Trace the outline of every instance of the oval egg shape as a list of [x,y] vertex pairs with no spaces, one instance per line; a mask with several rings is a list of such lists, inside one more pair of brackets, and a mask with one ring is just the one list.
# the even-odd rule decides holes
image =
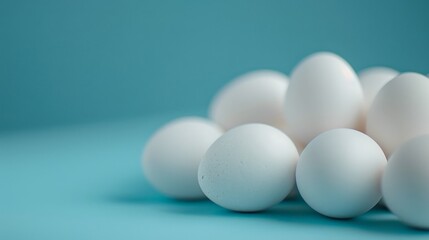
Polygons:
[[250,123],[261,123],[273,126],[280,129],[285,129],[284,102],[286,91],[289,81],[286,75],[276,71],[270,70],[257,70],[242,75],[233,80],[219,91],[212,101],[209,113],[211,119],[227,130],[240,125]]
[[429,79],[423,75],[416,73],[403,73],[393,79],[383,86],[375,98],[367,114],[367,132],[372,138],[378,142],[388,156],[403,143],[410,139],[419,135],[429,134]]
[[291,76],[291,80],[288,87],[285,99],[285,109],[286,119],[291,135],[303,144],[307,143],[320,133],[335,128],[346,128],[359,129],[363,128],[363,92],[358,78],[355,72],[349,64],[343,59],[337,55],[327,52],[320,52],[309,56],[302,61],[294,70]]

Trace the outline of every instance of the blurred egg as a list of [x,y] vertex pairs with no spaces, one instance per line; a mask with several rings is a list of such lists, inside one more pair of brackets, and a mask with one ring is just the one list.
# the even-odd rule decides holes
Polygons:
[[376,96],[368,112],[367,119],[367,133],[375,140],[379,143],[387,155],[390,155],[399,145],[412,138],[418,135],[429,133],[429,79],[420,74],[414,73],[405,73],[396,77],[381,88],[379,92]]
[[188,117],[179,119],[171,122],[161,128],[151,137],[144,150],[142,160],[143,170],[146,177],[153,186],[162,193],[172,198],[183,199],[197,199],[205,197],[198,184],[197,172],[200,160],[210,146],[222,133],[222,129],[210,121],[197,117]]
[[429,189],[428,185],[429,181],[429,135],[425,135],[414,138],[402,145],[396,150],[393,153],[389,160],[382,179],[382,190],[385,203],[392,212],[399,217],[400,220],[413,227],[429,229]]
[[210,117],[217,123],[225,129],[229,129],[242,124],[251,123],[262,123],[274,126],[278,128],[283,128],[285,124],[284,111],[284,100],[286,91],[288,84],[288,77],[279,72],[270,70],[260,70],[248,73],[238,77],[221,89],[213,99],[209,112]]
[[299,142],[296,138],[292,138],[292,134],[290,129],[286,126],[283,128],[279,128],[279,130],[283,131],[293,142],[295,146],[296,147],[299,154],[301,154],[301,153],[303,150],[305,146],[303,143]]
[[364,109],[365,113],[369,108],[373,101],[373,100],[378,92],[384,85],[395,77],[400,73],[390,68],[384,67],[373,67],[362,70],[359,74],[359,78],[362,86],[364,97]]
[[333,129],[319,135],[308,144],[302,153],[297,163],[296,178],[298,190],[305,202],[316,211],[327,216],[337,218],[351,218],[365,213],[377,204],[381,197],[380,182],[383,170],[386,164],[386,158],[382,150],[375,141],[366,135],[358,131],[350,129]]
[[300,196],[298,189],[296,185],[296,183],[290,192],[286,197],[284,200],[286,201],[298,199]]
[[198,174],[198,180],[202,190],[210,200],[219,205],[230,210],[246,212],[258,211],[266,209],[282,201],[294,187],[295,181],[295,170],[298,157],[298,153],[292,141],[281,131],[273,127],[263,124],[247,124],[231,129],[223,135],[210,147],[200,163]]
[[358,128],[362,126],[363,95],[361,86],[357,77],[354,71],[346,61],[333,53],[322,52],[311,55],[302,61],[294,70],[292,74],[290,83],[287,90],[285,101],[285,111],[287,123],[293,138],[295,138],[304,145],[320,133],[335,128]]

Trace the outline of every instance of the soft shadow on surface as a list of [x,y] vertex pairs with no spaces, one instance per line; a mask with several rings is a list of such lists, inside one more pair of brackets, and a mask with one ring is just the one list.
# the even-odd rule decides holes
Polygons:
[[353,220],[353,226],[354,226],[362,230],[376,232],[381,232],[385,234],[389,234],[389,233],[397,235],[425,235],[429,236],[429,233],[426,231],[421,231],[408,227],[400,222],[395,216],[386,209],[373,209],[373,210],[364,215]]
[[345,227],[357,229],[368,232],[397,235],[408,235],[406,236],[414,235],[429,236],[429,232],[411,228],[403,224],[389,211],[385,208],[375,208],[363,215],[352,219],[336,219],[323,216],[313,210],[302,200],[296,200],[294,201],[285,201],[278,205],[262,213],[263,216],[273,220],[311,225],[320,225],[332,228],[333,229],[340,227]]
[[171,214],[200,217],[255,219],[259,221],[269,221],[279,223],[313,227],[317,226],[334,230],[344,227],[361,231],[392,235],[423,236],[429,236],[429,232],[408,227],[404,225],[391,213],[385,207],[376,207],[368,213],[356,218],[344,220],[328,218],[321,215],[313,210],[301,199],[287,200],[265,211],[252,213],[242,213],[226,210],[207,200],[191,201],[185,201],[170,199],[163,196],[155,190],[142,179],[132,182],[127,186],[119,190],[115,193],[107,194],[103,200],[116,205],[129,205],[145,207],[149,207],[153,210]]
[[332,228],[337,227],[345,227],[358,229],[364,231],[378,233],[398,235],[402,234],[407,235],[425,235],[429,236],[429,232],[415,230],[404,225],[391,213],[385,209],[374,209],[363,215],[352,219],[337,219],[325,217],[312,210],[311,208],[302,201],[298,201],[296,202],[284,202],[270,210],[266,211],[268,216],[275,220],[287,222],[298,222],[304,224],[321,225],[325,225]]

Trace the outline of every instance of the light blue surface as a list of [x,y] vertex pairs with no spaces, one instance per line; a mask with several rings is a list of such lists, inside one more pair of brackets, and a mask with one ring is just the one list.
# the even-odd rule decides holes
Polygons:
[[216,91],[234,77],[247,71],[259,68],[271,68],[288,74],[299,60],[316,51],[333,51],[344,57],[357,71],[369,66],[384,65],[403,71],[429,72],[429,13],[429,0],[361,0],[357,1],[329,0],[320,1],[312,0],[219,0],[215,1],[187,0],[0,0],[0,129],[25,128],[140,116],[155,112],[185,109],[205,108]]
[[314,212],[301,201],[284,202],[266,212],[250,214],[239,214],[222,209],[208,201],[190,202],[182,202],[166,199],[150,187],[144,179],[140,167],[140,158],[142,147],[157,127],[180,114],[168,114],[127,121],[28,131],[0,134],[0,239],[22,240],[27,239],[128,239],[260,239],[410,239],[429,239],[429,232],[415,230],[404,226],[391,214],[385,210],[376,209],[365,215],[352,220],[335,220],[323,217]]

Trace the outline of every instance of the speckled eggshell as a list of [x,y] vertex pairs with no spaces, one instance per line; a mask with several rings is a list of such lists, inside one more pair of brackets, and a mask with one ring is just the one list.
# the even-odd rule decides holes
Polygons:
[[247,124],[232,129],[227,132],[212,145],[204,156],[200,164],[198,174],[198,180],[202,190],[210,200],[223,207],[234,211],[249,212],[264,210],[278,203],[284,199],[292,189],[295,183],[295,170],[298,157],[298,153],[292,141],[284,133],[277,129],[267,125],[261,124]]

